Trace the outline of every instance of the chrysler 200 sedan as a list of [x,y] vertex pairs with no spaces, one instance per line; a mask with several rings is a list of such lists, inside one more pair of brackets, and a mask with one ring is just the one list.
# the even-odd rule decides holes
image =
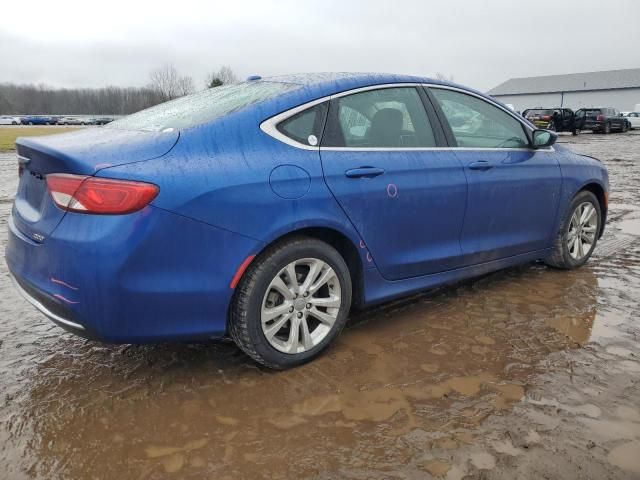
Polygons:
[[6,259],[17,288],[33,305],[60,326],[80,335],[108,342],[137,343],[166,340],[194,340],[230,335],[244,352],[266,366],[281,369],[298,365],[319,355],[341,332],[351,308],[371,305],[436,286],[538,259],[556,268],[571,269],[586,263],[603,231],[607,212],[608,174],[600,161],[554,145],[557,134],[537,128],[492,98],[459,85],[413,76],[370,74],[323,74],[251,79],[243,83],[211,89],[139,112],[99,128],[17,141],[20,182],[11,217]]

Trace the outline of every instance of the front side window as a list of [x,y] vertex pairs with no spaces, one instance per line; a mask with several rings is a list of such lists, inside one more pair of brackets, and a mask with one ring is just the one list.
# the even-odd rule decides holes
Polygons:
[[325,136],[323,140],[323,146],[334,147],[367,148],[419,148],[436,146],[433,131],[418,92],[412,87],[373,89],[372,90],[337,98],[332,104]]
[[302,144],[312,146],[317,146],[321,137],[323,127],[327,108],[327,103],[323,103],[309,108],[279,123],[277,126],[278,131],[295,141]]
[[432,88],[431,90],[439,103],[450,126],[456,141],[459,147],[476,148],[524,148],[529,146],[529,141],[521,123],[510,115],[497,107],[481,99],[474,96],[450,90]]

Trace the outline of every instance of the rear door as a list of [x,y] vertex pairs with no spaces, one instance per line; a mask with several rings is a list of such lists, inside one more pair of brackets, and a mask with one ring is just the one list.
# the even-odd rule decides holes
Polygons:
[[[468,182],[467,208],[460,242],[465,263],[471,265],[530,252],[550,247],[554,237],[553,226],[557,212],[561,183],[560,169],[553,150],[533,150],[529,148],[529,140],[521,122],[506,111],[480,97],[452,89],[430,87],[430,91],[450,127],[451,142],[458,146],[455,151],[465,170]],[[475,120],[471,125],[460,126],[453,120],[461,114],[473,116]]]
[[[372,261],[386,279],[395,280],[448,270],[459,267],[461,251],[459,240],[466,203],[467,185],[463,167],[453,152],[436,148],[445,145],[444,136],[433,109],[420,86],[386,86],[332,98],[320,152],[326,183],[360,235]],[[459,119],[464,123],[473,119]]]

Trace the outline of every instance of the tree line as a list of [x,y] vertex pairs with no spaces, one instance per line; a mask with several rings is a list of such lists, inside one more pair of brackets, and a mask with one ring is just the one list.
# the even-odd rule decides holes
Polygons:
[[[0,83],[0,115],[19,115],[40,114],[63,115],[81,114],[98,115],[126,115],[181,96],[193,93],[197,90],[192,77],[181,75],[173,65],[167,63],[149,73],[149,84],[143,87],[125,87],[111,86],[99,88],[56,88],[45,85],[38,85],[7,83]],[[214,88],[221,85],[238,82],[238,78],[230,67],[224,66],[219,70],[210,74],[205,81],[205,88]]]

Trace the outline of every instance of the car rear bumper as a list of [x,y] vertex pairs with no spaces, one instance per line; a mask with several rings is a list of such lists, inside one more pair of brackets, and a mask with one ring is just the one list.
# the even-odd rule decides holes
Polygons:
[[57,325],[70,332],[86,338],[94,338],[83,325],[76,321],[71,311],[67,309],[53,298],[47,294],[29,285],[25,282],[17,279],[11,272],[10,277],[17,291],[33,306]]
[[223,336],[226,332],[227,310],[233,294],[229,284],[239,264],[261,247],[258,241],[153,207],[148,207],[138,213],[121,216],[102,216],[67,214],[50,236],[41,243],[34,242],[19,231],[10,216],[6,260],[17,289],[30,303],[58,325],[80,336],[113,343],[142,343],[167,340],[190,340]]

